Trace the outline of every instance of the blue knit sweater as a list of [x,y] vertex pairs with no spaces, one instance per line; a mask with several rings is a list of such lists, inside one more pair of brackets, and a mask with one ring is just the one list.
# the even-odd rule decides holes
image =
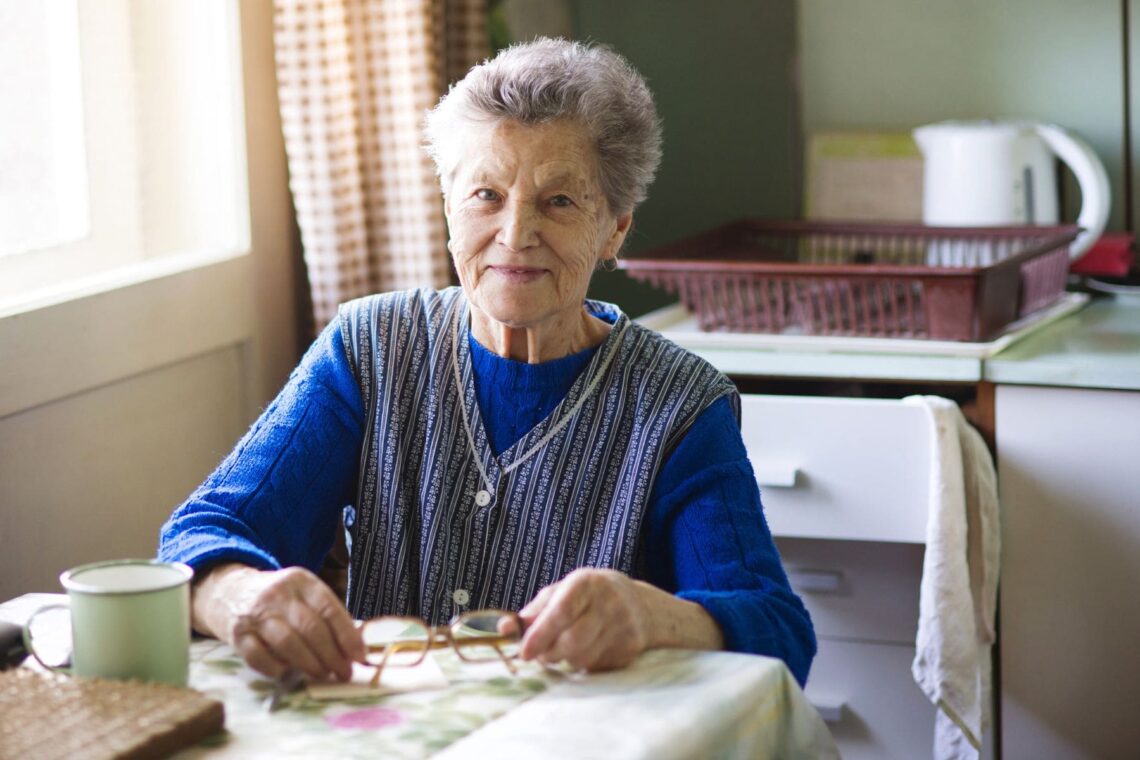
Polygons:
[[[222,561],[236,561],[267,569],[299,564],[316,570],[331,544],[339,513],[354,491],[365,413],[356,380],[344,352],[338,324],[335,320],[313,344],[281,393],[222,464],[173,514],[162,530],[158,557],[200,568]],[[758,489],[730,403],[723,398],[702,414],[660,470],[646,515],[642,535],[645,580],[704,607],[721,627],[728,650],[780,657],[803,685],[817,646],[808,613],[789,585],[762,513]],[[498,357],[472,340],[472,358],[480,410],[496,454],[506,449],[553,410],[592,357],[593,349],[535,366]]]

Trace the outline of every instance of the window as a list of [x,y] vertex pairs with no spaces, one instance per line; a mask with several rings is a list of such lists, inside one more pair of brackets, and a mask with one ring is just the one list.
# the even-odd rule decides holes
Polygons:
[[89,231],[87,183],[77,17],[74,3],[6,3],[0,6],[0,29],[9,30],[0,49],[0,86],[9,116],[4,123],[4,140],[0,144],[0,256],[50,247],[82,239]]
[[236,0],[0,0],[0,148],[0,314],[156,267],[177,266],[179,259],[248,249],[248,207]]

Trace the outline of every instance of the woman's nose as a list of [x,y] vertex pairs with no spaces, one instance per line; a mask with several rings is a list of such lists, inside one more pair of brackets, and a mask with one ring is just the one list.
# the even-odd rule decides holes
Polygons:
[[516,202],[505,205],[503,219],[498,238],[498,242],[505,247],[514,250],[522,250],[538,244],[538,216],[532,204],[525,202]]

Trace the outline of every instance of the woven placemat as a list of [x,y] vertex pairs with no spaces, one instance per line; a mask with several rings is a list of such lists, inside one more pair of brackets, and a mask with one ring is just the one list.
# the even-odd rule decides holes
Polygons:
[[0,758],[72,758],[145,760],[165,757],[221,730],[224,724],[224,705],[193,690],[163,684],[70,677],[39,672],[25,667],[0,672]]

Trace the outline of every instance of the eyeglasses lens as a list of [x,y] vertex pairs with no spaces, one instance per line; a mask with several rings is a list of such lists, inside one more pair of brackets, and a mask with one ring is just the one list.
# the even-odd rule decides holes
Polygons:
[[454,621],[450,628],[451,636],[462,658],[472,662],[517,658],[522,630],[521,623],[516,614],[497,611],[481,611],[464,614]]
[[383,664],[387,666],[416,665],[422,660],[429,646],[429,634],[424,622],[409,618],[385,617],[367,621],[363,626],[362,631],[363,638],[368,651],[367,660],[373,664]]

